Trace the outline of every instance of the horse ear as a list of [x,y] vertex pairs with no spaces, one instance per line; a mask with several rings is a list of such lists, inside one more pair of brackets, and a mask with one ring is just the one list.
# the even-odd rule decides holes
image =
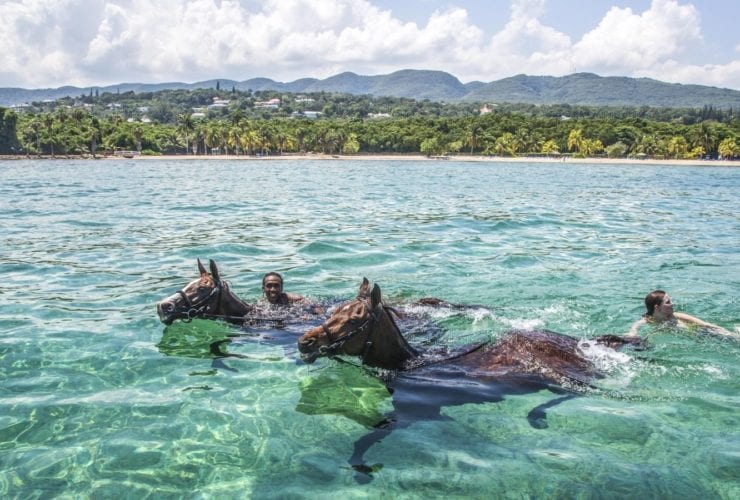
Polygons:
[[380,287],[376,284],[374,284],[370,297],[371,297],[371,304],[373,308],[377,307],[377,305],[381,303],[381,291]]
[[369,287],[369,282],[367,278],[363,276],[363,280],[359,290],[358,297],[363,297],[367,296]]
[[208,274],[208,273],[205,268],[201,262],[199,258],[198,257],[197,262],[199,271],[201,275],[203,275]]
[[216,283],[219,283],[220,281],[219,271],[215,262],[213,259],[210,259],[209,262],[211,274],[213,278]]

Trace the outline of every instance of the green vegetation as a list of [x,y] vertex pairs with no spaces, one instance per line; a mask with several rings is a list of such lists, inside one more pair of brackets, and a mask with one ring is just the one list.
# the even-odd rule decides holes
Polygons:
[[560,77],[519,75],[485,84],[466,94],[463,99],[467,101],[490,102],[523,102],[537,104],[567,103],[600,106],[646,105],[653,107],[699,107],[711,105],[725,109],[740,107],[740,91],[697,85],[672,84],[646,78],[612,77],[603,77],[588,73],[577,73]]
[[211,154],[264,155],[290,152],[353,153],[419,153],[433,155],[458,152],[501,156],[570,154],[581,156],[680,158],[712,157],[739,158],[740,121],[731,109],[696,108],[606,107],[559,105],[503,104],[484,106],[489,112],[480,115],[481,104],[469,103],[453,104],[403,98],[362,96],[321,92],[306,94],[226,90],[217,81],[214,85],[222,88],[149,92],[97,93],[35,104],[18,112],[0,108],[0,153],[38,155],[97,154],[119,150],[136,150],[144,154]]
[[16,113],[11,110],[0,108],[0,153],[10,154],[19,152],[20,147],[17,136],[17,123],[18,117]]
[[478,81],[463,84],[456,77],[441,71],[411,70],[405,69],[390,74],[369,76],[346,72],[322,80],[304,78],[287,83],[277,82],[267,78],[253,78],[245,81],[223,80],[211,80],[193,83],[172,83],[156,84],[126,83],[90,89],[75,87],[64,87],[53,89],[40,89],[0,88],[0,105],[16,105],[37,101],[50,101],[87,92],[119,94],[133,92],[140,94],[157,92],[169,89],[191,90],[206,89],[245,91],[269,91],[281,93],[340,93],[451,102],[559,104],[598,106],[699,107],[710,106],[724,110],[740,108],[740,91],[699,85],[672,84],[645,78],[605,77],[587,73],[579,73],[558,77],[519,75],[487,83]]

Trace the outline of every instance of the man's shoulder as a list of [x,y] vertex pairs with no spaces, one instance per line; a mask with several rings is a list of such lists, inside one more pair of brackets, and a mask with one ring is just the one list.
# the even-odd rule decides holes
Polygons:
[[305,300],[305,297],[302,296],[297,294],[286,292],[284,292],[283,295],[285,301],[289,303],[300,302]]

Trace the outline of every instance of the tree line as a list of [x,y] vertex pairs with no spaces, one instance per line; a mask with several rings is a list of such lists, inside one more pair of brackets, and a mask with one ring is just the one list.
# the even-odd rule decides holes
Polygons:
[[[435,155],[459,153],[502,156],[570,154],[584,156],[673,158],[740,158],[740,121],[731,110],[640,108],[610,108],[563,106],[503,105],[491,106],[490,112],[480,115],[478,105],[434,103],[429,101],[322,93],[313,94],[308,98],[271,92],[231,92],[229,105],[195,116],[192,111],[193,104],[204,106],[223,93],[208,89],[193,91],[164,91],[140,95],[134,93],[93,95],[41,104],[28,111],[21,112],[0,108],[0,153],[51,156],[76,154],[97,156],[119,150],[135,150],[145,154],[204,154],[265,155],[302,152],[334,154],[375,153],[417,153]],[[257,108],[254,103],[274,97],[282,100],[279,109]],[[307,110],[320,110],[318,119],[308,119],[300,113]],[[140,121],[144,112],[153,118],[149,123]]]

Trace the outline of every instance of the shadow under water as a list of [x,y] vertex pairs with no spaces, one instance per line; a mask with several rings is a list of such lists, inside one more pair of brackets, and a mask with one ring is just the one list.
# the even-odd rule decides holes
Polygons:
[[304,379],[300,384],[301,396],[296,408],[298,412],[310,415],[339,415],[350,419],[368,428],[369,432],[354,442],[352,454],[348,461],[357,482],[363,484],[372,480],[375,473],[382,469],[383,464],[366,465],[364,455],[372,446],[385,438],[395,429],[402,429],[421,421],[450,420],[441,414],[441,408],[475,403],[493,403],[503,401],[506,396],[529,394],[545,390],[559,396],[533,408],[526,417],[532,428],[541,429],[547,428],[546,411],[556,405],[578,396],[578,392],[555,385],[538,376],[521,374],[499,378],[487,377],[471,378],[469,373],[449,366],[432,364],[409,372],[376,372],[349,362],[343,362],[328,369],[323,369],[318,375]]

